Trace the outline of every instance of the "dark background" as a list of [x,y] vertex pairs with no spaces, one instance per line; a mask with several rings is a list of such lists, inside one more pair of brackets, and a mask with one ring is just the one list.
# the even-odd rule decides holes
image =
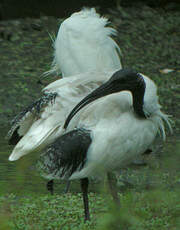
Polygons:
[[118,3],[120,3],[122,7],[127,7],[134,6],[138,7],[138,5],[146,5],[151,7],[160,8],[158,7],[168,10],[180,10],[180,0],[110,0],[88,0],[90,1],[82,0],[77,1],[73,0],[0,0],[0,20],[4,20],[17,18],[32,17],[37,17],[45,15],[58,17],[60,18],[67,17],[74,12],[80,10],[84,6],[95,7],[99,7],[100,13],[107,13],[109,8],[113,8],[117,6]]

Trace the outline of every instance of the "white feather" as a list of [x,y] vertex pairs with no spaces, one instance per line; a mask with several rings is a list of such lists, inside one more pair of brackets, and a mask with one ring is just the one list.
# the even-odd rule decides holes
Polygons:
[[54,72],[58,74],[62,72],[63,77],[67,77],[81,73],[92,71],[110,71],[116,69],[121,68],[120,58],[119,60],[120,49],[116,43],[111,37],[112,35],[116,36],[116,30],[110,27],[106,27],[109,21],[95,12],[95,9],[91,9],[84,9],[77,13],[72,14],[72,16],[65,20],[60,26],[57,37],[54,44],[55,51],[54,56],[53,66],[49,73]]
[[121,50],[110,36],[116,34],[116,30],[105,26],[109,23],[107,19],[99,16],[94,9],[83,9],[81,12],[75,13],[61,24],[54,46],[55,51],[54,66],[50,73],[56,69],[59,75],[60,68],[64,76],[69,78],[60,79],[47,86],[44,90],[44,92],[55,92],[59,95],[56,98],[55,103],[49,103],[43,107],[38,115],[34,115],[33,113],[27,113],[13,130],[19,126],[18,133],[24,137],[18,142],[9,158],[11,161],[19,159],[22,156],[34,151],[39,150],[55,140],[55,139],[64,132],[61,127],[66,117],[73,107],[84,97],[94,89],[107,80],[110,75],[107,70],[114,71],[121,68],[121,65],[118,53]]
[[[36,150],[40,150],[55,140],[59,136],[63,133],[62,125],[64,124],[64,121],[71,110],[80,100],[94,89],[107,80],[114,72],[95,72],[81,74],[67,78],[60,79],[57,83],[52,83],[44,89],[47,93],[54,92],[58,93],[54,103],[49,102],[41,111],[36,117],[33,113],[28,113],[29,117],[31,117],[30,123],[28,127],[30,129],[24,129],[24,131],[27,131],[20,141],[17,144],[13,150],[13,151],[8,159],[12,161],[17,160],[24,155]],[[19,125],[21,130],[24,125],[28,120],[24,119]]]
[[144,99],[144,110],[150,115],[146,120],[134,115],[132,97],[131,92],[125,91],[107,96],[96,101],[88,106],[80,115],[79,119],[72,122],[69,129],[75,126],[78,128],[84,128],[92,131],[92,143],[87,152],[87,161],[83,169],[72,174],[71,179],[77,179],[99,175],[103,174],[104,171],[113,171],[124,167],[131,162],[137,157],[145,152],[153,142],[158,132],[162,133],[163,138],[165,138],[165,134],[164,121],[169,126],[168,116],[160,111],[160,106],[158,102],[157,90],[154,82],[147,77],[141,74],[145,80],[146,88]]

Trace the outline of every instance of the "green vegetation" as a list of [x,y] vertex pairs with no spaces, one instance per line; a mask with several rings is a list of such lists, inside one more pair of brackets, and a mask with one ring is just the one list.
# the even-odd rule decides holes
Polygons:
[[[179,165],[177,164],[179,157],[179,146],[173,147],[170,144],[167,149],[167,154],[162,161],[155,159],[150,161],[151,164],[144,168],[136,169],[129,168],[126,173],[121,171],[119,179],[123,179],[127,178],[129,182],[133,184],[133,188],[128,188],[127,186],[123,186],[120,180],[118,182],[120,192],[121,206],[118,211],[114,206],[110,195],[104,191],[103,185],[94,184],[94,189],[91,184],[90,191],[96,189],[96,192],[89,192],[90,206],[90,211],[92,219],[90,222],[84,223],[83,203],[81,193],[72,192],[74,190],[71,185],[71,192],[67,194],[63,194],[59,189],[54,196],[44,194],[45,187],[41,187],[39,179],[35,180],[35,176],[30,178],[35,181],[34,188],[37,187],[36,191],[28,191],[26,187],[16,188],[16,192],[12,193],[5,193],[0,196],[0,230],[60,230],[84,230],[88,229],[107,230],[137,230],[170,230],[180,230],[180,178]],[[18,175],[24,172],[21,167],[18,171]],[[7,187],[15,186],[15,182],[10,185],[6,184]],[[25,172],[23,179],[27,176]],[[101,191],[97,191],[99,187]],[[172,152],[174,157],[172,158]]]
[[71,193],[63,195],[57,195],[53,196],[47,195],[33,196],[19,197],[11,194],[4,197],[0,197],[0,203],[1,209],[0,214],[1,230],[60,230],[58,229],[67,230],[85,230],[91,229],[106,230],[116,230],[120,229],[137,230],[135,229],[144,230],[154,230],[158,229],[165,230],[178,230],[180,227],[180,197],[176,191],[166,191],[157,190],[149,192],[140,192],[130,191],[125,194],[120,194],[122,205],[120,210],[116,210],[108,200],[109,196],[105,198],[101,195],[94,193],[89,193],[90,201],[90,210],[92,219],[90,222],[84,223],[83,216],[83,211],[81,194],[73,194]]

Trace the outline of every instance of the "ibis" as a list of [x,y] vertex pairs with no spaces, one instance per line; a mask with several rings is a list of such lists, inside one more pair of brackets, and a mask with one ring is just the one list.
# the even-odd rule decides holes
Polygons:
[[[43,89],[43,96],[34,102],[17,115],[13,121],[11,129],[8,134],[10,144],[14,144],[15,146],[9,158],[10,161],[18,160],[20,157],[38,149],[40,149],[52,142],[62,134],[62,125],[66,117],[73,107],[75,105],[85,96],[94,89],[107,80],[108,74],[104,74],[102,73],[122,68],[117,50],[119,50],[118,46],[111,37],[112,34],[115,34],[115,30],[110,27],[106,27],[108,22],[106,18],[101,17],[96,13],[94,9],[83,9],[81,12],[75,13],[61,24],[56,41],[54,45],[55,49],[55,58],[54,58],[52,71],[60,71],[61,67],[63,78],[53,82]],[[101,72],[102,74],[98,74],[92,72]]]
[[27,107],[15,117],[12,122],[12,126],[8,134],[9,143],[15,146],[9,158],[10,161],[14,161],[27,154],[34,151],[39,151],[51,143],[57,138],[62,135],[62,126],[66,117],[73,107],[83,98],[94,89],[107,80],[109,75],[107,71],[114,71],[121,68],[121,64],[119,56],[120,52],[120,49],[117,44],[112,38],[112,36],[116,36],[116,30],[108,26],[108,19],[100,16],[93,8],[89,9],[85,8],[79,12],[74,13],[61,24],[55,41],[54,42],[54,58],[52,68],[48,73],[55,73],[59,75],[61,70],[63,78],[53,82],[43,89],[43,95]]
[[74,107],[67,117],[63,126],[64,130],[64,134],[57,138],[55,142],[48,146],[46,150],[41,154],[38,166],[43,174],[52,178],[69,180],[80,179],[84,205],[85,220],[90,220],[88,197],[88,180],[92,177],[100,177],[107,174],[109,186],[114,200],[119,206],[120,203],[117,192],[112,182],[112,172],[125,167],[137,157],[145,152],[153,142],[159,132],[165,140],[165,123],[171,128],[169,121],[169,117],[160,110],[161,106],[158,102],[157,89],[155,84],[149,77],[130,69],[122,69],[109,74],[109,79],[103,84],[89,94]]

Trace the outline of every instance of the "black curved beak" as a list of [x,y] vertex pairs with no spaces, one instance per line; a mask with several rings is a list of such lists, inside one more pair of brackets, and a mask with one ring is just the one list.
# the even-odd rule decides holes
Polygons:
[[90,103],[100,98],[117,92],[121,91],[120,85],[118,84],[114,84],[114,82],[113,82],[109,80],[109,81],[103,84],[99,87],[96,89],[82,100],[78,103],[70,113],[67,118],[64,124],[64,128],[66,129],[70,121],[75,115],[77,112]]
[[80,110],[85,106],[90,103],[102,97],[115,93],[125,90],[127,90],[131,91],[133,98],[133,104],[134,110],[139,116],[144,118],[146,117],[143,110],[143,102],[145,90],[145,83],[143,77],[137,72],[127,69],[122,69],[120,70],[115,72],[109,80],[96,89],[77,104],[68,116],[64,124],[64,128],[66,129],[68,125],[71,120],[79,110]]

